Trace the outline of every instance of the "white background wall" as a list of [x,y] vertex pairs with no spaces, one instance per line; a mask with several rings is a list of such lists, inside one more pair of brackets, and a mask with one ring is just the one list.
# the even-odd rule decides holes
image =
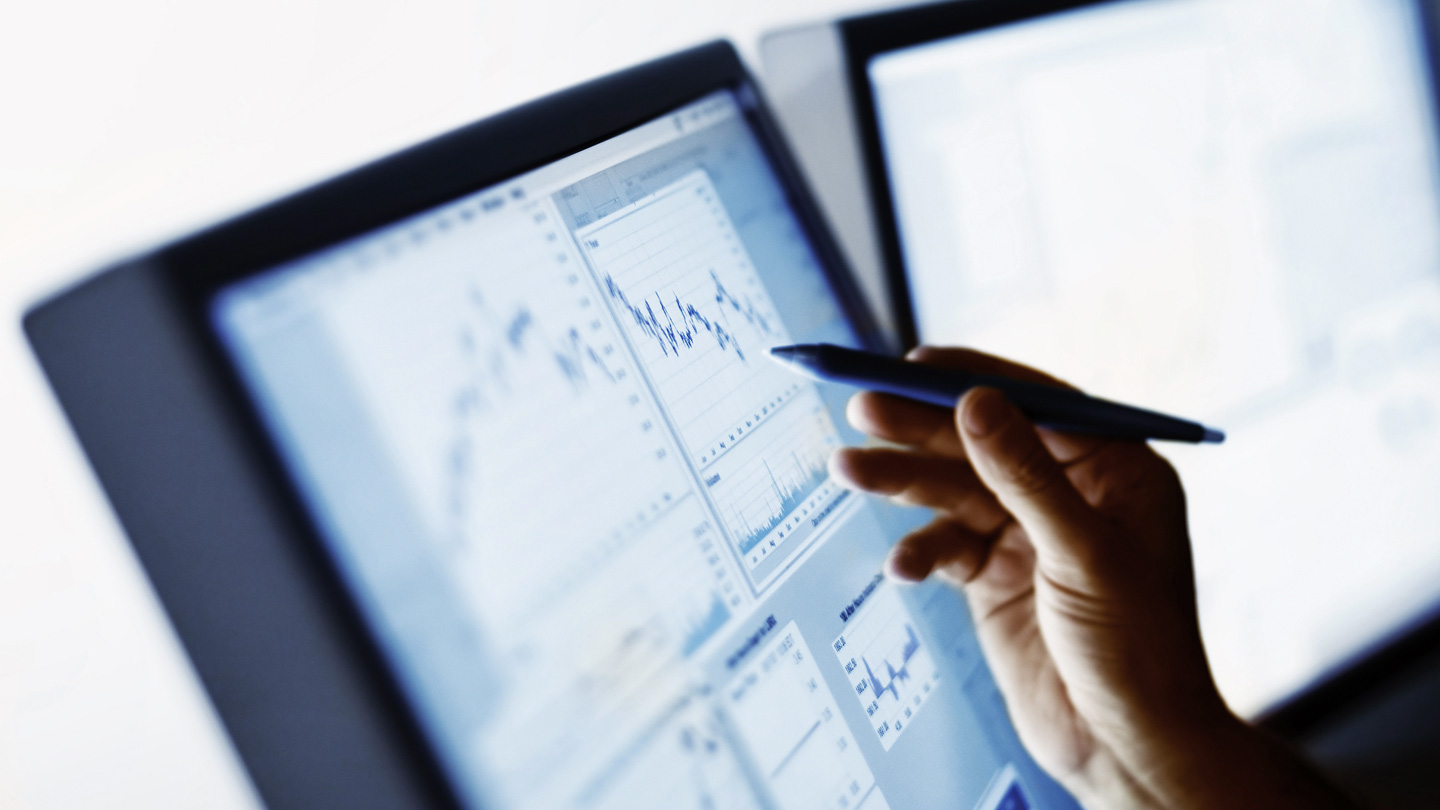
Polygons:
[[730,36],[750,55],[761,30],[857,9],[864,0],[624,0],[491,3],[484,0],[425,0],[391,4],[352,0],[255,0],[222,2],[50,0],[0,5],[0,808],[251,808],[258,804],[152,593],[98,490],[20,334],[19,317],[26,307],[105,261],[547,91],[716,36]]

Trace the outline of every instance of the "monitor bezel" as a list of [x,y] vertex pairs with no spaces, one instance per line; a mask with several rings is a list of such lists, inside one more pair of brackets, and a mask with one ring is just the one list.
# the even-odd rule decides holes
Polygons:
[[[920,342],[912,289],[906,273],[896,205],[885,160],[876,99],[869,80],[869,65],[875,57],[907,48],[1080,9],[1148,0],[952,0],[845,18],[837,22],[852,110],[860,137],[861,153],[892,311],[903,348],[910,349]],[[1404,673],[1440,645],[1440,606],[1437,602],[1433,610],[1417,616],[1300,689],[1263,710],[1256,720],[1277,732],[1296,737],[1315,730],[1382,685]],[[1411,0],[1422,23],[1423,54],[1429,66],[1433,132],[1440,140],[1440,76],[1437,72],[1437,45],[1440,41],[1440,10],[1424,0]]]
[[730,43],[717,41],[608,76],[464,127],[119,264],[33,308],[24,319],[27,334],[84,450],[263,802],[273,808],[327,806],[420,808],[464,806],[324,545],[316,525],[211,319],[211,301],[223,287],[548,164],[721,90],[733,90],[859,342],[875,351],[889,348],[755,83]]

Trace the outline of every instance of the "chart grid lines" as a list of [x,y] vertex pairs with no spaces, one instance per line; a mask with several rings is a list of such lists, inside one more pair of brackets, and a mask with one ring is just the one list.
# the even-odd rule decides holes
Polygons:
[[804,383],[763,356],[767,347],[791,342],[707,173],[698,169],[666,187],[580,229],[576,235],[586,264],[660,403],[667,425],[672,429],[756,594],[788,569],[784,564],[824,533],[822,525],[845,492],[828,479],[827,456],[840,445],[838,433],[813,385]]

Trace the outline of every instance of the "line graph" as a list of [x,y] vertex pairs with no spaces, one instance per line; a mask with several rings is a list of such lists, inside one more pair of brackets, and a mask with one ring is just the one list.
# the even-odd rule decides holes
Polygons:
[[[550,389],[550,398],[561,396],[554,384],[565,384],[573,398],[581,398],[596,385],[624,386],[623,399],[631,411],[637,410],[639,394],[622,362],[604,359],[616,352],[615,338],[599,324],[590,324],[588,338],[574,322],[581,313],[550,306],[564,316],[559,326],[550,327],[526,301],[513,302],[503,311],[492,305],[482,285],[472,281],[466,298],[468,306],[457,338],[466,378],[455,396],[455,431],[448,457],[447,501],[456,542],[465,542],[465,537],[476,529],[472,522],[490,483],[481,481],[484,472],[475,458],[491,421],[507,419],[506,407],[515,407],[527,414],[534,405],[525,401],[537,395],[540,382]],[[649,499],[648,506],[613,526],[617,532],[631,531],[672,504],[680,493],[666,486]],[[649,441],[652,448],[628,454],[632,461],[644,457],[648,468],[668,455],[658,437]],[[653,432],[655,421],[641,414],[628,418],[646,433]],[[590,306],[582,292],[568,306],[582,310]],[[614,407],[620,398],[613,392],[599,396]],[[614,417],[620,412],[605,408]]]
[[734,431],[735,421],[794,386],[794,378],[762,355],[772,346],[791,342],[724,206],[705,171],[699,170],[578,232],[581,247],[596,272],[597,281],[681,433],[683,442],[698,464],[703,452]]
[[826,462],[840,439],[815,389],[762,356],[769,347],[791,341],[720,197],[705,170],[698,170],[578,231],[577,238],[606,300],[681,438],[682,446],[699,472],[726,532],[755,587],[762,587],[827,524],[846,494],[827,479]]
[[827,476],[823,459],[812,458],[804,461],[792,450],[789,461],[794,463],[789,475],[778,478],[770,463],[762,457],[761,462],[765,469],[770,483],[770,495],[774,500],[766,499],[773,506],[771,518],[763,524],[752,529],[741,543],[742,551],[753,548],[773,529],[781,524],[785,516],[804,502],[806,496],[823,484]]
[[883,660],[887,680],[883,685],[875,674],[871,662],[862,656],[861,660],[873,694],[880,695],[889,692],[897,703],[901,698],[896,684],[907,685],[910,679],[908,664],[911,658],[919,651],[920,643],[912,626],[905,623],[906,640],[899,654],[901,662],[898,669],[887,659]]
[[801,418],[788,418],[776,423],[777,428],[768,445],[768,452],[738,465],[732,473],[726,465],[720,465],[707,480],[711,489],[726,505],[731,526],[740,535],[739,546],[741,553],[748,554],[758,546],[819,488],[826,483],[828,454],[836,446],[824,429],[829,426],[818,419],[816,414],[798,414]]
[[[549,594],[581,564],[592,570],[656,524],[694,490],[656,404],[576,247],[547,200],[479,217],[400,256],[396,270],[368,277],[326,314],[338,344],[343,346],[353,377],[427,531],[450,561],[472,606],[490,622],[503,623],[535,611],[537,594]],[[535,509],[537,498],[564,508]]]
[[[640,304],[633,303],[612,275],[606,274],[603,283],[606,293],[634,323],[642,334],[655,340],[663,354],[680,357],[682,349],[693,349],[702,331],[711,334],[720,352],[731,351],[742,361],[747,361],[745,351],[726,327],[704,315],[695,304],[682,302],[678,295],[672,294],[669,306],[659,292],[653,293],[654,305],[648,298]],[[710,275],[715,287],[714,302],[724,311],[726,306],[767,336],[773,335],[768,320],[748,299],[743,303],[728,292],[715,272],[711,270]],[[678,314],[680,322],[674,320]]]
[[[577,791],[645,736],[692,681],[695,669],[684,660],[703,661],[751,604],[724,529],[698,487],[625,333],[548,197],[471,219],[422,242],[338,292],[323,313],[328,331],[407,505],[424,524],[423,531],[380,541],[422,544],[480,632],[494,689],[476,698],[493,707],[473,744],[492,766],[504,796],[569,806]],[[679,779],[666,807],[746,807],[746,792],[712,737],[681,729],[669,740],[698,778]],[[731,294],[733,280],[710,284],[708,301],[749,330],[744,296]],[[409,588],[432,583],[404,569],[387,572]],[[626,806],[633,792],[620,790],[614,806]],[[338,431],[331,441],[354,440]]]
[[553,349],[553,357],[568,379],[577,386],[590,384],[589,368],[593,368],[611,382],[615,382],[617,372],[611,369],[600,355],[600,350],[583,338],[578,328],[570,327],[558,348]]
[[805,391],[790,400],[702,471],[703,481],[722,518],[749,575],[757,585],[769,581],[794,554],[837,519],[848,492],[829,479],[826,461],[840,442],[827,410],[813,391]]
[[603,356],[615,352],[613,343],[600,338],[598,344],[585,338],[577,326],[561,327],[553,338],[548,334],[528,305],[518,303],[507,317],[491,308],[481,287],[472,285],[469,292],[471,316],[459,332],[459,346],[470,368],[469,379],[457,395],[457,409],[463,416],[473,410],[494,407],[497,398],[516,393],[511,382],[514,366],[548,358],[554,368],[578,393],[597,381],[618,382],[626,376],[622,368],[612,369]]
[[939,678],[938,670],[918,635],[911,618],[894,586],[882,584],[847,621],[845,631],[831,645],[846,672],[854,693],[864,709],[885,750],[889,750],[931,694]]

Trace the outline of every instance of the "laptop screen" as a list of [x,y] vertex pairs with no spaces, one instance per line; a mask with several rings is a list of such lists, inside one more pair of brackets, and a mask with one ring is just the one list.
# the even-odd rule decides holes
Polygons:
[[963,602],[947,587],[889,585],[877,575],[890,541],[910,518],[870,506],[828,479],[826,458],[851,435],[838,423],[845,393],[820,389],[769,361],[768,347],[796,342],[856,342],[747,114],[744,92],[722,91],[549,165],[225,288],[212,301],[211,316],[319,529],[319,533],[462,800],[473,807],[730,808],[1045,807],[1074,806],[1024,755],[977,650]]
[[1090,6],[883,53],[868,63],[905,265],[922,340],[971,345],[1046,368],[1100,395],[1192,416],[1227,429],[1231,441],[1219,452],[1165,448],[1186,481],[1198,569],[1202,622],[1218,680],[1232,706],[1253,714],[1430,612],[1440,598],[1440,417],[1440,228],[1430,64],[1418,5],[1414,0],[1127,0]]

